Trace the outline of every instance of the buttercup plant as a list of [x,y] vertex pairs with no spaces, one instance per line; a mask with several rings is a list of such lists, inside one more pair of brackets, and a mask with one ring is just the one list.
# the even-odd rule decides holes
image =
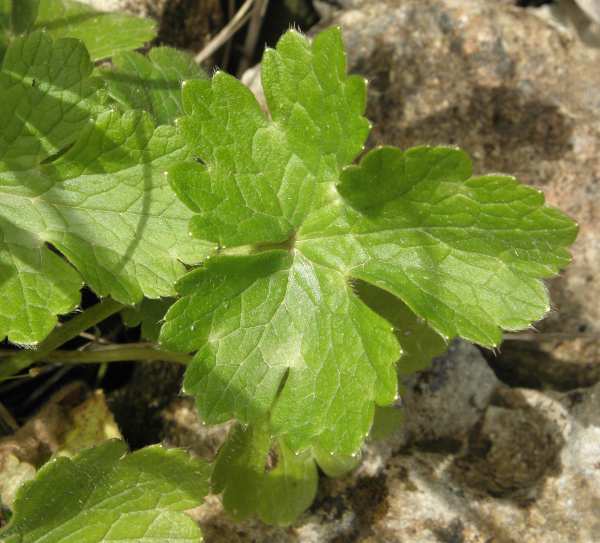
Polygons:
[[[209,80],[181,52],[154,48],[147,57],[118,49],[112,68],[94,69],[83,42],[39,32],[35,16],[26,27],[35,30],[9,41],[0,76],[0,117],[9,128],[0,141],[0,268],[7,279],[0,288],[0,334],[17,343],[41,343],[38,350],[11,357],[0,371],[5,376],[49,357],[69,338],[127,305],[125,322],[142,325],[145,336],[159,340],[160,348],[124,348],[114,359],[159,358],[187,363],[183,391],[195,397],[201,419],[209,424],[237,420],[212,468],[183,457],[181,453],[151,447],[126,456],[119,441],[99,446],[71,460],[51,461],[19,494],[6,536],[18,541],[60,541],[91,523],[79,541],[140,540],[178,523],[181,511],[198,503],[210,484],[236,519],[255,515],[272,524],[290,524],[311,504],[317,490],[317,468],[336,476],[354,467],[377,410],[394,403],[399,393],[397,377],[420,369],[455,336],[492,348],[500,344],[502,331],[526,328],[550,309],[544,281],[567,265],[577,227],[567,216],[544,204],[543,194],[503,174],[475,176],[466,153],[451,147],[418,147],[403,151],[387,145],[364,151],[371,124],[365,119],[366,83],[361,76],[348,75],[340,28],[330,28],[311,40],[291,30],[262,59],[262,81],[269,112],[265,115],[252,93],[235,78],[219,71]],[[31,504],[43,509],[52,485],[73,488],[84,475],[89,483],[76,507],[62,507],[58,497],[51,503],[59,513],[43,517]],[[52,331],[58,315],[75,309],[83,282],[105,300]],[[137,513],[120,522],[124,481],[135,480]],[[201,535],[184,522],[186,533],[181,540],[198,541]],[[160,458],[166,470],[150,469],[145,457]],[[168,490],[142,496],[146,487]]]

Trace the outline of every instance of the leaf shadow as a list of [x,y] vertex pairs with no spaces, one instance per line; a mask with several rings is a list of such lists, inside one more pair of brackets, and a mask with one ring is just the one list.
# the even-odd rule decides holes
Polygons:
[[[73,143],[90,116],[89,108],[80,105],[97,90],[96,83],[89,79],[83,78],[75,82],[78,90],[73,90],[73,82],[67,77],[50,80],[48,67],[35,65],[25,76],[0,70],[0,85],[4,99],[11,103],[0,106],[0,123],[4,126],[0,141],[0,157],[4,169],[20,171],[33,167]],[[48,89],[61,96],[69,96],[76,92],[81,99],[79,103],[67,103],[50,93]],[[31,116],[32,108],[42,108],[48,115],[39,114]],[[12,102],[16,95],[18,101],[16,105]],[[42,133],[44,141],[39,137]]]
[[[4,217],[0,217],[0,243],[4,246],[8,247],[9,258],[18,260],[24,263],[26,267],[34,270],[40,268],[41,257],[42,251],[47,251],[56,252],[53,247],[44,243],[40,244],[40,240],[35,235],[9,220]],[[0,261],[0,290],[4,289],[4,285],[15,276],[15,268]],[[66,290],[65,285],[58,277],[52,275],[46,274],[45,279],[52,284],[55,289],[60,292],[67,298],[70,293]],[[11,246],[17,250],[10,250]],[[35,251],[38,246],[40,252]],[[40,258],[35,257],[40,254]],[[65,265],[70,265],[66,261]]]

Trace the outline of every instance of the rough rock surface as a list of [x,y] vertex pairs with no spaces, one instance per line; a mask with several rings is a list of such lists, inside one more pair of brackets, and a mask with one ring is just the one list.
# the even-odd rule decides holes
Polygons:
[[[351,475],[337,480],[322,478],[316,503],[296,524],[286,529],[269,527],[257,522],[236,523],[229,520],[215,496],[193,512],[204,530],[207,543],[236,542],[303,543],[379,542],[392,543],[595,543],[600,529],[600,385],[564,394],[509,388],[499,382],[477,349],[465,343],[453,343],[447,355],[436,359],[431,368],[408,381],[404,405],[406,425],[388,440],[365,446],[363,464]],[[179,400],[166,413],[168,443],[185,444],[205,457],[207,444],[216,442],[214,431],[200,425],[187,404]]]

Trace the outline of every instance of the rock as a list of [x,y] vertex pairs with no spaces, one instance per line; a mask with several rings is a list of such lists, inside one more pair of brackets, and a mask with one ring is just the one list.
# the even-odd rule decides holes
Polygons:
[[161,411],[163,442],[166,446],[184,448],[196,456],[209,461],[213,461],[219,449],[224,442],[230,429],[234,423],[230,422],[217,425],[206,425],[200,420],[193,398],[187,397],[183,398],[177,398],[170,402],[168,406]]
[[180,392],[184,367],[170,362],[153,361],[135,364],[131,377],[125,386],[112,392],[108,398],[108,403],[122,432],[125,439],[131,448],[135,449],[156,443],[161,440],[163,427],[162,412],[168,405]]
[[428,371],[418,373],[405,380],[406,392],[402,397],[403,405],[407,413],[403,427],[401,428],[402,438],[395,441],[397,445],[415,444],[423,448],[444,448],[455,449],[465,439],[469,432],[481,417],[500,383],[483,358],[479,350],[471,344],[461,341],[454,341],[445,355],[434,359]]
[[600,23],[600,0],[575,0],[577,4],[586,14],[589,18],[598,23]]

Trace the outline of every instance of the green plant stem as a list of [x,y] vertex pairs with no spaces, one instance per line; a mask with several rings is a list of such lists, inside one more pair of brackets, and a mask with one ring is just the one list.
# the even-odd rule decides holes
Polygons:
[[[151,344],[145,343],[135,343],[131,344],[118,344],[99,347],[95,349],[84,351],[62,350],[56,350],[49,353],[42,359],[47,362],[53,362],[67,364],[84,364],[126,361],[148,361],[157,360],[180,363],[186,365],[191,361],[192,356],[187,354],[165,351]],[[9,355],[12,351],[4,350],[0,350],[0,357]]]
[[85,310],[70,320],[54,329],[49,336],[34,349],[21,351],[0,364],[0,381],[24,369],[38,361],[47,359],[50,354],[68,341],[76,337],[82,332],[121,310],[124,306],[108,297],[101,302]]

